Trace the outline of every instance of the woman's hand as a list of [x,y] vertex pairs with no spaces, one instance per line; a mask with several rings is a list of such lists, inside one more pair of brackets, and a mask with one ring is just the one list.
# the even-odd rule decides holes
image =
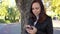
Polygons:
[[32,27],[33,29],[26,28],[26,31],[30,34],[36,34],[37,30],[38,29],[33,26],[27,25],[25,26],[28,27]]

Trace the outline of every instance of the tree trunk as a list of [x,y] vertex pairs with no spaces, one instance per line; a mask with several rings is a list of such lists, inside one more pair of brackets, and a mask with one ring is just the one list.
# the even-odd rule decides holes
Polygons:
[[25,34],[25,32],[24,25],[28,23],[29,13],[30,8],[32,0],[16,0],[16,4],[20,11],[21,15],[21,34]]

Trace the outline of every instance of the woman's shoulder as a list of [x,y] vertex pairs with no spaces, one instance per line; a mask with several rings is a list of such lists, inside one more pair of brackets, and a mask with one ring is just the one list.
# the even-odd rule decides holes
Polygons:
[[49,17],[48,14],[46,19],[51,20],[52,19],[50,15]]
[[47,16],[46,21],[48,23],[52,23],[52,18],[49,16]]
[[52,18],[51,17],[47,15],[45,22],[51,22],[52,20]]

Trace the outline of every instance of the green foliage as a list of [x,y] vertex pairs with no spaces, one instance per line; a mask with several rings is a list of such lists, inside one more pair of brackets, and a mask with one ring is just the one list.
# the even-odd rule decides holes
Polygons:
[[[8,13],[8,14],[9,15],[5,16],[5,20],[10,20],[10,22],[16,22],[16,17],[19,18],[20,14],[18,10],[14,10],[17,9],[12,7],[7,9]],[[19,19],[18,18],[18,20],[19,20]]]
[[2,19],[0,19],[0,23],[4,23],[6,22]]
[[[56,16],[60,21],[60,0],[44,0],[45,4],[46,7],[46,3],[49,2],[49,7],[47,8],[49,12],[50,10],[51,14],[50,16],[52,17],[52,18]],[[53,13],[52,14],[52,12],[53,12]]]
[[8,23],[6,24],[17,22],[18,21],[19,22],[20,17],[20,13],[16,6],[15,4],[15,6],[11,6],[9,5],[11,0],[2,0],[0,3],[0,23]]

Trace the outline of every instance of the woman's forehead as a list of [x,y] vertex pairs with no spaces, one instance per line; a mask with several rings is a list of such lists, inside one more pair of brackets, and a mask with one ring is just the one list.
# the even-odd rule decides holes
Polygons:
[[36,2],[32,4],[32,8],[35,7],[40,7],[40,4],[37,2]]

